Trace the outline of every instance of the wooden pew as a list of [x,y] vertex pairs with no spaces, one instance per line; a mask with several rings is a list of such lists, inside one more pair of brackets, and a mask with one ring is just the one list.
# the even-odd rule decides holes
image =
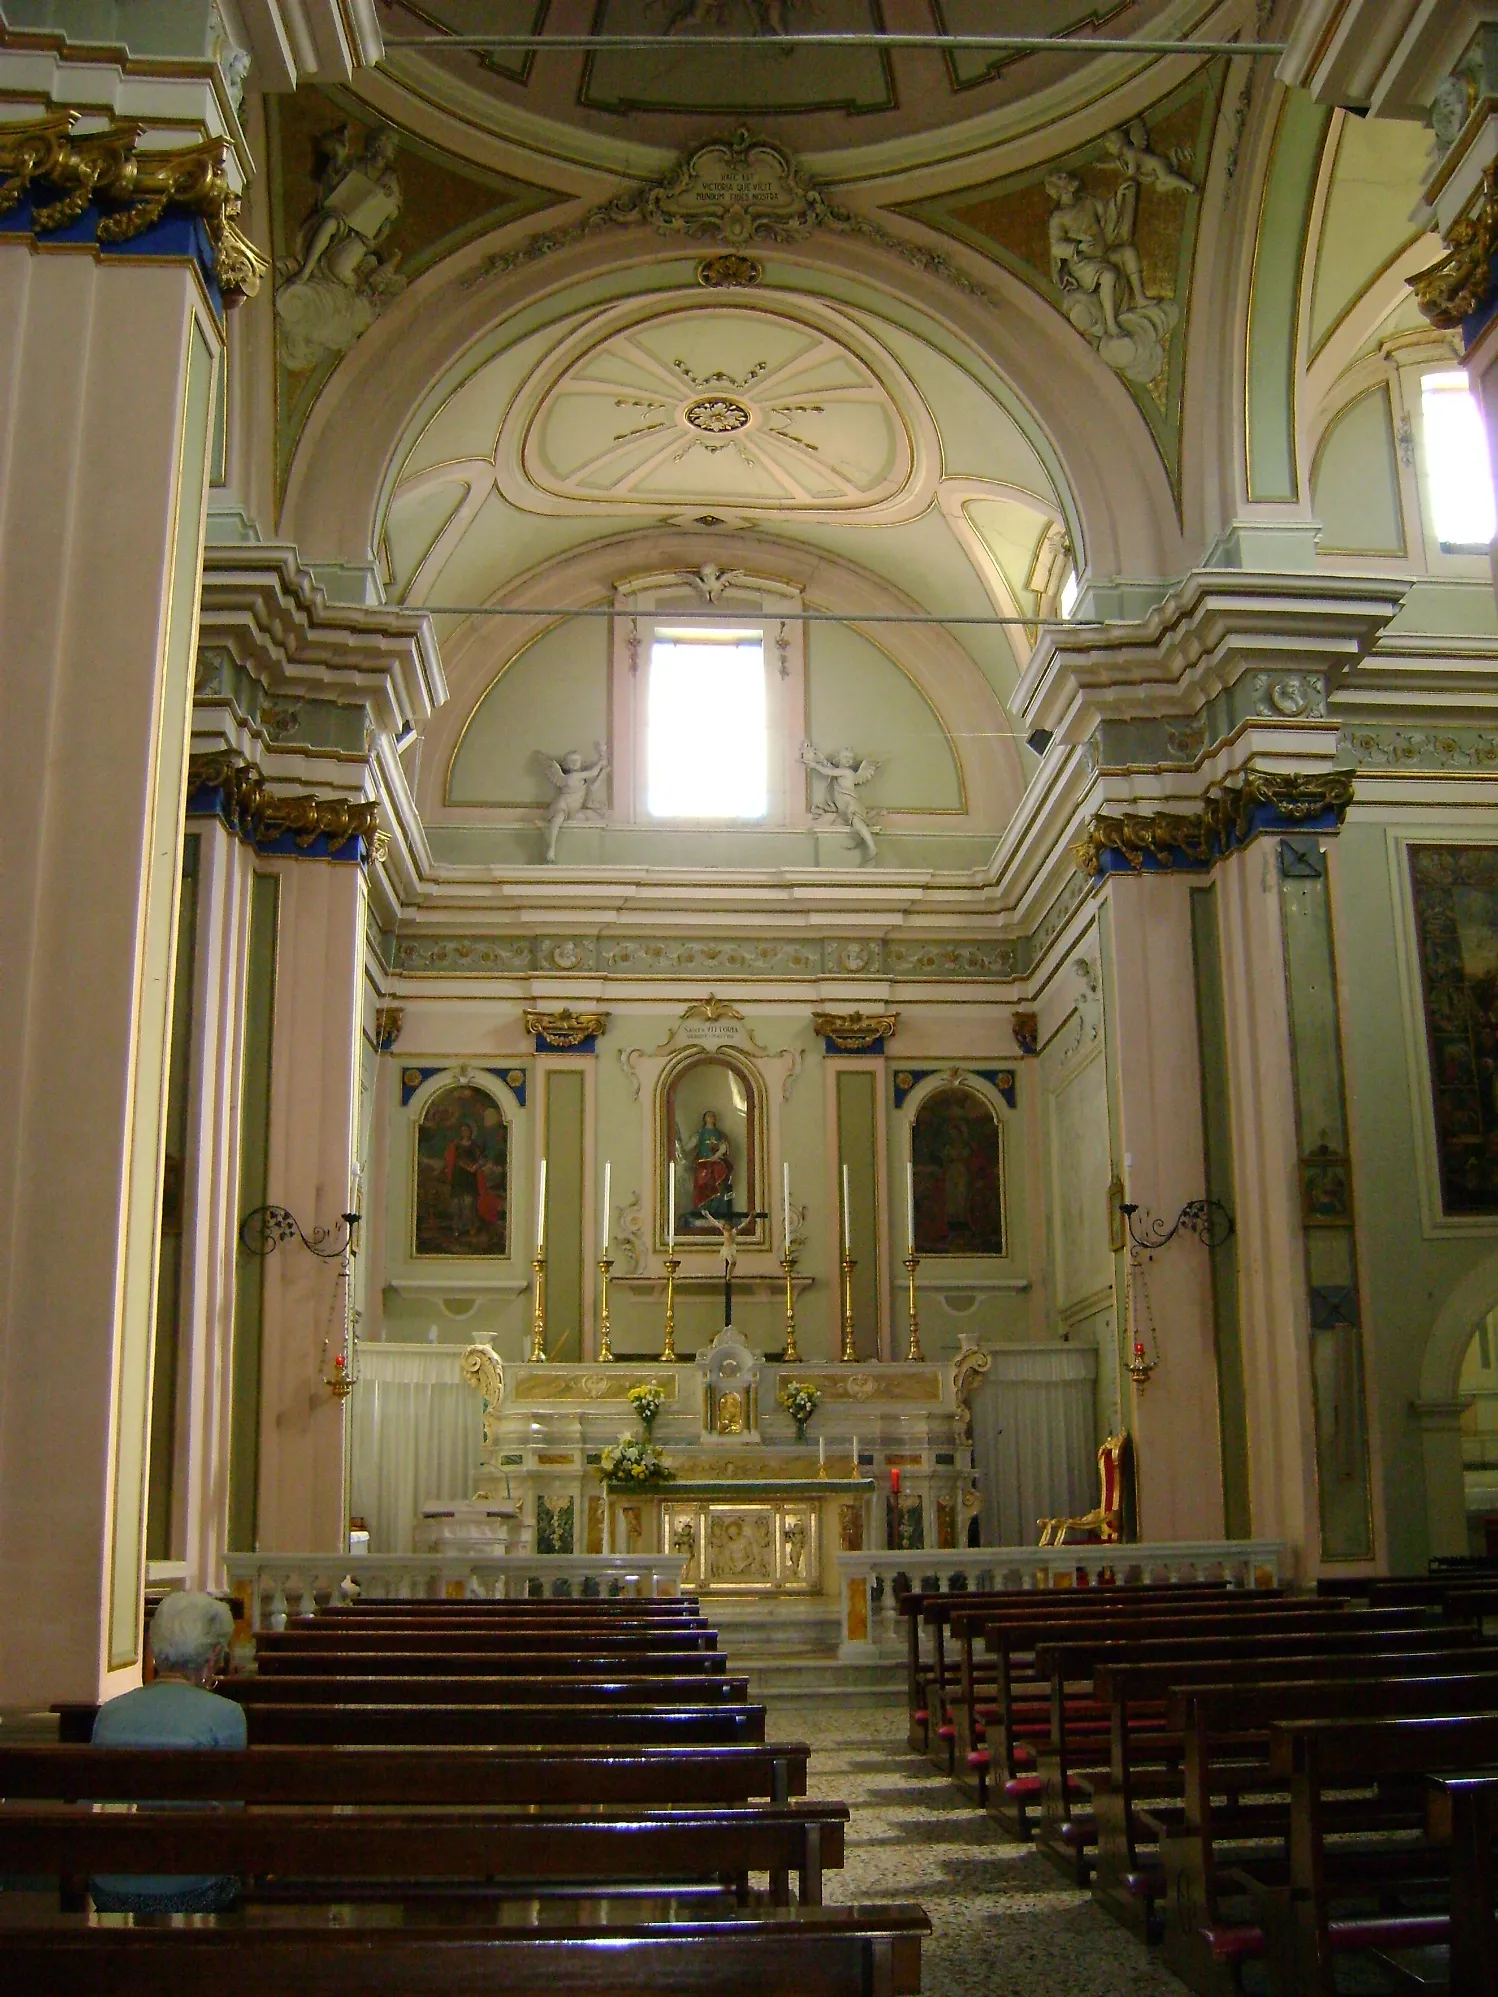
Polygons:
[[[1351,1655],[1375,1647],[1415,1647],[1425,1628],[1417,1612],[1344,1610],[1324,1619],[1312,1615],[1238,1619],[1227,1626],[1205,1627],[1205,1620],[1180,1623],[1178,1634],[1148,1635],[1137,1625],[1126,1639],[1104,1629],[1088,1635],[1065,1633],[1036,1647],[1037,1665],[1049,1682],[1049,1737],[1034,1749],[1039,1785],[1036,1837],[1040,1849],[1079,1887],[1088,1881],[1087,1849],[1096,1839],[1090,1810],[1080,1807],[1076,1775],[1108,1767],[1107,1713],[1092,1697],[1091,1679],[1094,1669],[1105,1662],[1188,1663],[1220,1656],[1256,1660],[1298,1652]],[[1085,1686],[1088,1704],[1080,1704],[1075,1693]]]
[[[1443,1774],[1462,1774],[1498,1762],[1498,1710],[1453,1717],[1303,1719],[1273,1723],[1270,1766],[1290,1787],[1289,1885],[1261,1887],[1257,1893],[1265,1956],[1274,1990],[1317,1997],[1336,1997],[1335,1963],[1339,1955],[1373,1951],[1381,1954],[1450,1940],[1450,1847],[1426,1840],[1396,1852],[1361,1843],[1326,1847],[1326,1832],[1341,1826],[1328,1816],[1325,1789]],[[1444,1889],[1446,1903],[1439,1912],[1361,1914],[1336,1912],[1338,1901],[1373,1887],[1386,1896],[1420,1885]]]
[[556,1706],[617,1704],[637,1707],[743,1705],[749,1696],[747,1677],[687,1678],[613,1675],[571,1679],[562,1674],[531,1677],[496,1675],[361,1675],[334,1680],[317,1674],[231,1677],[220,1681],[219,1693],[248,1709],[325,1702],[427,1705],[475,1704]]
[[[944,1656],[943,1630],[950,1617],[970,1615],[982,1609],[1005,1610],[1027,1607],[1095,1606],[1116,1601],[1226,1594],[1224,1583],[1146,1584],[1125,1588],[1111,1585],[1071,1589],[1019,1589],[935,1593],[907,1592],[897,1606],[906,1624],[908,1737],[912,1751],[924,1754],[930,1750],[929,1719],[943,1701],[927,1697],[932,1680],[939,1686],[953,1678]],[[922,1629],[932,1629],[932,1654],[929,1660],[921,1654]]]
[[694,1652],[719,1655],[716,1630],[679,1627],[643,1630],[580,1628],[560,1629],[554,1624],[525,1624],[497,1630],[491,1625],[467,1625],[451,1630],[416,1624],[323,1627],[313,1623],[289,1626],[285,1631],[259,1631],[254,1638],[257,1657],[271,1655],[355,1654],[363,1650],[419,1651],[437,1647],[457,1647],[469,1653],[526,1650],[539,1654],[569,1654],[581,1648],[602,1655],[644,1655]]
[[478,1997],[648,1997],[870,1997],[919,1997],[921,1940],[931,1927],[921,1908],[840,1906],[748,1911],[671,1922],[579,1920],[566,1908],[550,1918],[544,1904],[531,1925],[507,1925],[502,1907],[489,1923],[454,1918],[439,1906],[393,1915],[388,1907],[341,1906],[323,1910],[257,1906],[241,1914],[200,1917],[190,1926],[130,1925],[127,1917],[58,1915],[36,1905],[37,1895],[0,1897],[0,1942],[9,1997],[159,1997],[164,1987],[178,1997],[312,1997],[357,1990],[359,1997]]
[[170,1800],[289,1804],[468,1806],[594,1802],[617,1804],[731,1804],[765,1797],[779,1803],[807,1793],[808,1746],[799,1742],[681,1747],[524,1745],[505,1747],[434,1746],[417,1753],[378,1745],[337,1747],[263,1746],[247,1751],[114,1749],[44,1744],[0,1747],[0,1798],[20,1799]]
[[449,1649],[403,1650],[366,1649],[347,1651],[322,1649],[258,1651],[255,1674],[260,1678],[276,1677],[447,1676],[518,1677],[548,1675],[554,1678],[604,1677],[618,1675],[689,1679],[726,1677],[727,1659],[723,1652],[665,1650],[655,1651],[541,1651],[493,1647],[479,1651]]
[[[343,1702],[331,1698],[322,1703],[246,1706],[250,1745],[346,1746],[351,1745],[419,1747],[544,1744],[549,1745],[679,1745],[755,1743],[765,1739],[765,1710],[757,1705],[692,1706],[388,1704]],[[93,1704],[60,1705],[60,1739],[66,1743],[87,1743],[97,1709]]]
[[[947,1621],[957,1660],[945,1668],[945,1733],[950,1737],[950,1773],[979,1807],[986,1807],[991,1753],[984,1731],[989,1721],[1018,1704],[1033,1704],[1037,1721],[1048,1713],[1048,1692],[1032,1672],[1015,1668],[1023,1653],[978,1659],[975,1648],[995,1616],[992,1607],[952,1607]],[[1077,1592],[1074,1596],[1032,1594],[1003,1606],[1000,1618],[1008,1626],[1118,1623],[1132,1627],[1140,1622],[1179,1615],[1257,1613],[1283,1601],[1279,1590],[1236,1593],[1214,1586]],[[1028,1753],[1015,1760],[1013,1735],[1007,1737],[1000,1781],[1009,1781],[1031,1765]]]
[[[995,1706],[985,1728],[990,1770],[997,1770],[989,1786],[987,1809],[1009,1834],[1028,1838],[1044,1805],[1044,1778],[1037,1759],[1043,1748],[1057,1753],[1064,1768],[1071,1746],[1092,1751],[1090,1761],[1083,1752],[1077,1765],[1098,1768],[1106,1765],[1108,1710],[1094,1698],[1090,1685],[1091,1653],[1077,1654],[1085,1643],[1103,1650],[1109,1642],[1180,1642],[1194,1631],[1203,1639],[1236,1637],[1255,1630],[1276,1632],[1282,1640],[1310,1636],[1322,1630],[1369,1636],[1374,1630],[1420,1632],[1424,1622],[1419,1612],[1380,1612],[1371,1624],[1366,1619],[1370,1612],[1284,1602],[1222,1614],[1133,1617],[1127,1620],[1072,1618],[1047,1625],[1010,1617],[984,1625],[984,1644],[997,1664]],[[1056,1680],[1036,1648],[1068,1642],[1076,1646],[1064,1661],[1065,1676]],[[1053,1799],[1053,1814],[1061,1821],[1063,1794]],[[1161,1661],[1182,1655],[1170,1649]]]
[[1427,1833],[1432,1843],[1449,1849],[1450,1877],[1449,1989],[1466,1997],[1498,1997],[1498,1924],[1495,1920],[1498,1886],[1494,1865],[1494,1847],[1498,1832],[1498,1776],[1459,1774],[1428,1779]]
[[[1458,1681],[1498,1689],[1498,1646],[1478,1643],[1475,1631],[1456,1631],[1438,1646],[1367,1653],[1207,1660],[1195,1664],[1103,1665],[1095,1673],[1094,1686],[1110,1707],[1110,1767],[1077,1780],[1090,1792],[1097,1832],[1091,1886],[1097,1902],[1141,1936],[1151,1932],[1154,1910],[1167,1891],[1173,1914],[1187,1905],[1215,1907],[1214,1838],[1228,1835],[1231,1827],[1214,1814],[1212,1795],[1267,1782],[1268,1720],[1250,1729],[1246,1716],[1269,1689],[1286,1698],[1314,1693],[1322,1681],[1335,1681],[1330,1700],[1346,1697],[1348,1680],[1374,1680],[1403,1698],[1415,1683]],[[1164,1870],[1164,1839],[1178,1835],[1201,1849],[1176,1853],[1171,1885]],[[1168,1700],[1164,1731],[1157,1715]],[[1192,1919],[1216,1919],[1215,1911]]]
[[237,1875],[252,1882],[250,1891],[286,1899],[418,1898],[423,1889],[462,1894],[533,1891],[563,1883],[581,1893],[643,1882],[665,1890],[702,1882],[732,1884],[758,1872],[783,1882],[796,1874],[801,1905],[821,1905],[823,1867],[842,1867],[848,1807],[844,1804],[803,1801],[783,1804],[659,1809],[527,1805],[503,1809],[439,1811],[398,1807],[295,1806],[193,1811],[142,1803],[128,1813],[82,1805],[0,1804],[0,1872],[58,1875],[136,1874]]

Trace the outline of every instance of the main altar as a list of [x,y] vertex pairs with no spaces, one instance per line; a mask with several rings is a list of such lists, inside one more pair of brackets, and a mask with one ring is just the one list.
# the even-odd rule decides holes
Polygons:
[[[812,1364],[761,1358],[729,1324],[692,1361],[504,1364],[489,1345],[473,1345],[462,1355],[462,1375],[483,1399],[483,1452],[472,1500],[518,1505],[525,1550],[537,1553],[678,1553],[686,1558],[682,1585],[712,1596],[836,1597],[838,1551],[953,1549],[965,1544],[978,1508],[960,1366],[879,1361]],[[662,1404],[649,1430],[671,1478],[634,1487],[604,1481],[603,1452],[624,1438],[643,1434],[629,1395],[643,1385],[657,1388]],[[797,1383],[816,1389],[820,1403],[802,1441],[781,1397]]]

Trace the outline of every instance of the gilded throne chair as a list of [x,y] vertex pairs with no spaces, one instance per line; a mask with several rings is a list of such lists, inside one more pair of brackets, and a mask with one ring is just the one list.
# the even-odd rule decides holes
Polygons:
[[1095,1509],[1078,1517],[1041,1518],[1037,1522],[1040,1532],[1040,1547],[1061,1546],[1067,1543],[1068,1535],[1086,1533],[1094,1537],[1097,1543],[1114,1544],[1121,1540],[1122,1518],[1123,1459],[1129,1439],[1125,1430],[1107,1436],[1097,1451],[1101,1501]]

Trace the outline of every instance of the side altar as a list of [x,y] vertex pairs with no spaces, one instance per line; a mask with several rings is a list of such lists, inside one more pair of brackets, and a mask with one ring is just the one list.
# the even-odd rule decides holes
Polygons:
[[[488,1344],[468,1347],[460,1363],[464,1379],[483,1397],[483,1449],[472,1500],[518,1503],[528,1549],[536,1553],[680,1553],[688,1558],[683,1585],[711,1594],[834,1596],[837,1552],[956,1549],[969,1543],[979,1513],[965,1393],[974,1377],[973,1367],[904,1362],[788,1363],[758,1356],[729,1325],[693,1361],[504,1364]],[[648,1431],[672,1475],[670,1480],[629,1486],[603,1480],[602,1453],[623,1438],[646,1436],[629,1398],[631,1388],[656,1387],[662,1404]],[[815,1388],[821,1400],[802,1440],[779,1397],[793,1384]]]

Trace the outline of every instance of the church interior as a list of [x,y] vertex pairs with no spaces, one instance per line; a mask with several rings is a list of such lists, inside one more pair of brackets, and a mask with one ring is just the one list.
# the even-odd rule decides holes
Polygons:
[[[249,1990],[598,1989],[583,1942],[613,1937],[616,1991],[1498,1992],[1491,1864],[1498,1814],[1498,1555],[1498,5],[1466,0],[0,0],[0,911],[0,1133],[0,1954],[16,1991],[210,1985],[228,1928]],[[97,1775],[135,1828],[73,1802],[95,1714],[169,1670],[172,1597],[228,1604],[219,1689],[248,1713],[247,1768]],[[70,1891],[86,1874],[185,1873],[189,1857],[243,1884],[189,1929]],[[144,1797],[246,1802],[208,1858]],[[462,1812],[508,1812],[508,1886],[474,1866]],[[275,1886],[323,1836],[344,1896]],[[379,1811],[445,1810],[420,1859]],[[1262,1789],[1219,1766],[1231,1718]],[[1338,1824],[1375,1858],[1319,1865]],[[440,1884],[453,1981],[429,1950]],[[269,1805],[307,1817],[280,1857]],[[1363,1804],[1318,1799],[1377,1769]],[[1416,1755],[1410,1717],[1451,1734]]]

